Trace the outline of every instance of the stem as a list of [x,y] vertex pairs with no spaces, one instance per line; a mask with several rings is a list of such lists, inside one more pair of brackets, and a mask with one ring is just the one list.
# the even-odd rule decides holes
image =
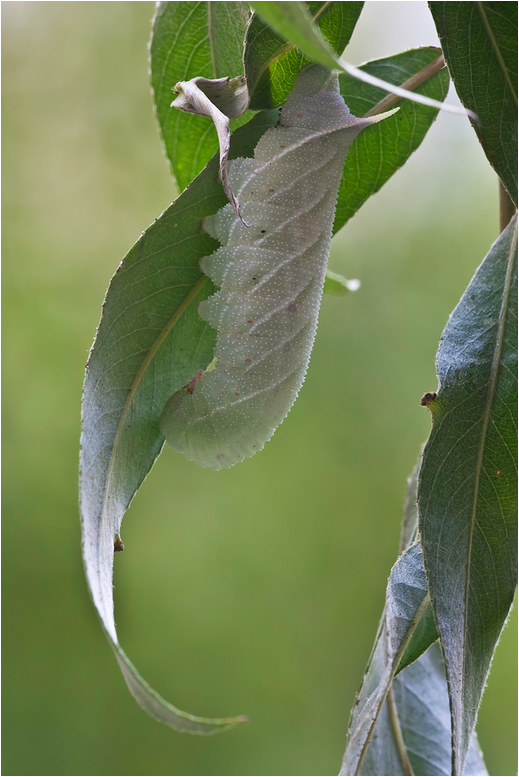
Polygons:
[[499,227],[500,233],[505,229],[516,212],[516,208],[501,180],[499,178]]
[[393,686],[390,687],[387,698],[389,715],[392,726],[398,753],[402,763],[404,775],[414,776],[413,768],[409,759],[400,724],[396,702],[394,696]]
[[454,105],[448,104],[414,92],[381,79],[372,75],[366,70],[355,67],[342,59],[338,59],[338,63],[339,67],[351,76],[365,83],[367,83],[382,89],[392,95],[399,95],[400,98],[405,98],[417,103],[452,113],[469,117],[476,125],[479,125],[479,117],[472,110]]
[[[443,54],[427,65],[399,86],[408,91],[413,91],[423,84],[430,78],[445,67],[445,60]],[[392,93],[387,95],[365,114],[364,117],[370,117],[386,111],[392,108],[404,98],[396,94]]]

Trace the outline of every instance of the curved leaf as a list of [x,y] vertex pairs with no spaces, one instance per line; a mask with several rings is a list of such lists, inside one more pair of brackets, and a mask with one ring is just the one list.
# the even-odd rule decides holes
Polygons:
[[[140,678],[118,645],[113,614],[112,582],[114,541],[118,541],[122,517],[135,493],[151,468],[165,441],[159,429],[159,420],[168,398],[211,360],[215,337],[215,331],[199,318],[196,306],[215,290],[199,266],[200,258],[218,247],[218,243],[200,228],[203,219],[225,205],[226,197],[217,179],[218,161],[216,156],[193,183],[143,234],[124,259],[111,282],[104,302],[101,322],[87,363],[82,410],[81,467],[81,503],[84,561],[92,597],[131,691],[144,709],[172,727],[204,733],[235,722],[240,719],[213,721],[195,718],[168,705]],[[278,111],[271,111],[255,118],[232,137],[231,156],[250,156],[263,132],[277,121]]]
[[[403,671],[393,682],[391,691],[384,705],[359,774],[364,775],[450,775],[451,739],[449,701],[443,661],[439,644],[433,644],[414,664]],[[473,777],[488,775],[475,734],[471,742],[464,773]]]
[[297,48],[312,61],[321,64],[330,69],[340,69],[361,81],[383,89],[388,92],[421,104],[455,113],[466,115],[467,111],[457,106],[443,104],[433,99],[390,83],[350,64],[340,57],[336,57],[328,42],[315,25],[309,12],[304,3],[296,2],[272,1],[274,2],[252,2],[251,4],[260,16],[278,33]]
[[490,250],[451,316],[442,336],[437,356],[438,394],[426,395],[434,426],[424,451],[418,491],[419,523],[432,601],[445,657],[453,720],[453,774],[461,774],[493,653],[512,602],[517,578],[517,278],[517,220],[516,216]]
[[[437,115],[436,109],[403,100],[399,103],[400,111],[385,121],[366,130],[353,144],[346,162],[343,178],[339,191],[334,228],[334,232],[338,231],[354,214],[369,197],[380,189],[385,182],[402,166],[413,152],[418,148]],[[365,71],[400,85],[420,73],[427,75],[429,67],[438,61],[442,50],[430,47],[424,47],[368,63],[361,68]],[[363,116],[386,96],[383,90],[364,83],[346,74],[340,74],[339,78],[341,94],[352,113],[357,116]],[[415,92],[429,96],[441,102],[447,95],[449,84],[448,72],[444,68],[436,72],[417,88]]]
[[499,176],[517,207],[517,172],[518,164],[517,141],[517,84],[518,32],[517,17],[518,11],[516,2],[430,2],[429,6],[438,31],[447,63],[457,92],[463,105],[477,113],[480,121],[474,127],[488,160]]
[[296,1],[287,2],[283,0],[277,0],[266,2],[251,2],[252,7],[267,23],[272,29],[279,33],[288,41],[295,46],[312,61],[320,64],[332,70],[336,67],[336,58],[328,43],[313,22],[311,14],[305,3]]
[[[211,120],[174,110],[170,106],[174,96],[172,90],[176,83],[200,76],[212,79],[223,77],[235,77],[243,74],[243,46],[249,13],[248,3],[238,2],[159,2],[153,22],[150,44],[150,71],[155,110],[165,152],[180,190],[184,189],[195,177],[218,149],[218,140]],[[253,114],[247,113],[231,122],[231,129],[235,129],[248,121]]]
[[[430,645],[438,639],[438,634],[431,606],[429,602],[421,618],[417,623],[404,651],[395,673],[396,675],[416,660],[428,649]],[[418,477],[421,464],[421,455],[408,479],[408,486],[403,514],[400,542],[400,553],[404,552],[419,539],[418,528],[418,520],[417,497]],[[426,588],[425,576],[422,585],[425,591]],[[423,555],[419,561],[423,567]]]
[[[429,596],[420,543],[415,543],[398,559],[390,575],[386,595],[386,604],[370,661],[364,677],[363,685],[357,697],[350,721],[347,746],[344,758],[341,774],[359,774],[396,672],[402,665],[402,658],[429,606]],[[431,641],[437,638],[434,630]],[[431,643],[430,642],[423,647],[424,651]]]
[[[449,775],[451,762],[451,728],[448,693],[441,650],[436,642],[437,634],[428,599],[428,591],[420,543],[416,543],[402,555],[393,568],[388,585],[385,609],[370,662],[353,710],[349,728],[349,738],[340,774],[345,775]],[[472,738],[464,775],[487,775],[475,734]],[[422,635],[421,649],[411,658],[413,643],[416,649]],[[411,481],[410,490],[416,492],[416,484]]]
[[399,549],[400,554],[404,552],[417,539],[418,527],[417,492],[419,470],[421,465],[421,455],[420,455],[411,474],[408,478],[407,483],[408,484],[402,519]]
[[[266,109],[282,105],[293,86],[298,73],[304,65],[312,61],[305,57],[262,19],[260,15],[254,14],[247,32],[244,59],[252,109]],[[353,2],[311,2],[302,5],[307,7],[312,20],[318,26],[328,43],[337,54],[341,54],[350,39],[364,3],[352,1]]]

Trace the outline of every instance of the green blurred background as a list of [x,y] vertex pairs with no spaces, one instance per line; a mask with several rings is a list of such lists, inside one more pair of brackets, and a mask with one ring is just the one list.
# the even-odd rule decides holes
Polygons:
[[[229,733],[206,739],[177,734],[144,715],[129,694],[90,603],[82,569],[77,501],[77,458],[82,375],[107,283],[125,252],[175,195],[152,116],[146,47],[154,4],[147,2],[3,2],[4,260],[4,632],[4,775],[330,775],[339,771],[349,712],[375,635],[387,577],[397,555],[400,517],[408,476],[429,430],[429,413],[418,405],[423,391],[435,389],[434,354],[446,319],[497,233],[497,183],[466,120],[443,113],[406,167],[372,199],[334,241],[331,269],[362,280],[361,290],[345,299],[325,298],[308,378],[293,411],[261,454],[226,472],[203,472],[170,448],[164,451],[122,524],[126,551],[115,558],[116,619],[123,647],[146,679],[173,703],[198,715],[248,714],[252,722]],[[477,726],[491,775],[516,774],[516,632],[514,615],[499,644]],[[424,2],[367,3],[348,53],[355,63],[438,41]]]

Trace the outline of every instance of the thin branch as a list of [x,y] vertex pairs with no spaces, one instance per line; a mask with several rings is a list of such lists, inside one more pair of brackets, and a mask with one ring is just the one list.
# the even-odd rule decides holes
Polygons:
[[[407,91],[413,91],[416,89],[445,67],[445,60],[443,54],[435,60],[427,65],[398,87]],[[365,114],[364,117],[370,117],[386,111],[392,108],[405,98],[396,93],[392,93],[387,95]]]
[[428,97],[424,95],[417,94],[401,86],[396,85],[374,76],[363,70],[354,66],[342,59],[338,59],[338,66],[354,78],[382,89],[387,92],[409,100],[441,110],[460,115],[468,116],[474,123],[479,124],[479,118],[472,110],[457,106],[448,104]]

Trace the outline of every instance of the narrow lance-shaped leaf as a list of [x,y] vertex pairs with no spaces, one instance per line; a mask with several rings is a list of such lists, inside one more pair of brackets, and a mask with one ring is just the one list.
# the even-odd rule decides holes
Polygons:
[[516,216],[490,250],[450,318],[442,336],[437,357],[438,391],[423,398],[432,413],[432,431],[424,451],[418,493],[420,528],[431,595],[445,658],[453,721],[453,775],[461,773],[493,653],[513,599],[517,574],[517,377],[517,220]]
[[[218,245],[207,235],[200,233],[201,220],[224,204],[224,193],[217,182],[214,161],[200,178],[144,235],[125,260],[110,287],[96,344],[90,359],[84,402],[83,465],[83,510],[86,517],[85,532],[94,554],[99,551],[96,522],[101,512],[114,504],[110,522],[101,522],[106,531],[106,549],[112,543],[127,505],[154,462],[164,441],[157,425],[166,399],[211,361],[214,341],[214,331],[201,322],[196,310],[198,304],[215,290],[199,271],[199,259]],[[234,155],[249,156],[262,132],[277,120],[278,112],[271,112],[239,131],[233,141]],[[106,602],[102,601],[100,590],[94,595],[107,623],[113,622],[110,580],[112,559],[109,553],[105,558],[104,580],[101,586],[95,560],[90,565],[91,585],[108,591]],[[126,297],[131,294],[131,305]]]
[[[386,604],[364,680],[353,709],[349,729],[349,740],[340,774],[393,775],[441,775],[450,773],[451,744],[449,703],[441,652],[434,643],[438,636],[431,610],[420,543],[409,544],[417,529],[417,480],[421,456],[408,481],[400,547],[403,552],[392,571],[387,589]],[[467,763],[466,775],[485,775],[486,771],[474,736]]]
[[[383,775],[449,775],[451,760],[451,735],[449,701],[444,665],[439,644],[435,643],[411,665],[406,668],[395,678],[378,720],[363,762],[358,774],[378,776]],[[464,774],[468,777],[483,777],[488,774],[475,734],[468,753]]]
[[[258,14],[254,14],[246,34],[244,58],[245,68],[251,100],[250,108],[257,110],[273,108],[283,104],[294,85],[298,72],[312,60],[305,57],[290,43],[267,24]],[[364,3],[352,1],[348,2],[310,2],[305,4],[313,21],[319,28],[333,51],[340,55],[350,40]]]
[[[386,594],[386,605],[370,662],[363,683],[352,712],[348,735],[348,743],[345,754],[341,774],[348,775],[359,774],[378,720],[391,687],[391,683],[402,662],[402,658],[414,634],[429,606],[428,588],[423,565],[420,543],[415,543],[397,561],[391,573]],[[437,637],[433,629],[430,642],[423,647],[424,651]]]
[[336,66],[336,56],[318,31],[307,8],[303,2],[285,2],[281,1],[267,2],[254,2],[250,4],[260,16],[277,32],[302,52],[312,61],[317,62],[333,70]]
[[[159,419],[168,398],[211,360],[215,333],[197,314],[197,305],[215,289],[199,267],[199,258],[217,248],[217,242],[201,229],[202,220],[225,204],[225,193],[217,180],[218,164],[216,157],[192,184],[144,233],[122,262],[110,284],[103,307],[102,317],[86,370],[82,412],[81,467],[81,505],[85,567],[93,600],[131,691],[144,709],[170,726],[199,733],[207,733],[229,725],[239,719],[214,721],[192,717],[174,708],[155,694],[137,674],[118,644],[113,615],[112,579],[114,542],[120,547],[118,537],[124,512],[161,450],[164,440],[159,428]],[[233,137],[231,156],[250,156],[263,132],[277,121],[278,112],[274,111],[257,117]]]
[[311,16],[303,3],[278,0],[270,2],[250,2],[257,12],[271,27],[295,46],[312,61],[317,62],[331,69],[337,68],[364,82],[380,88],[388,92],[425,105],[463,115],[472,115],[473,119],[478,119],[472,112],[455,106],[443,104],[424,95],[416,94],[372,75],[352,65],[341,58],[337,58],[321,34],[318,28],[313,25]]
[[[417,623],[403,653],[396,671],[396,675],[423,654],[432,643],[438,639],[438,635],[430,601]],[[421,464],[421,454],[408,480],[408,485],[402,519],[399,549],[401,555],[419,540],[417,498],[418,477]]]
[[[156,115],[165,151],[180,190],[184,189],[196,176],[217,150],[218,140],[211,120],[170,109],[174,96],[172,89],[177,82],[188,81],[199,76],[212,79],[243,76],[243,44],[250,11],[247,2],[159,2],[153,22],[150,44],[150,74]],[[253,114],[248,113],[230,122],[232,130],[246,123]]]
[[436,25],[446,59],[456,90],[463,105],[476,113],[480,120],[474,127],[488,160],[501,179],[512,199],[517,206],[517,170],[518,166],[517,135],[517,112],[518,8],[516,2],[430,2],[429,6]]
[[[420,544],[416,542],[402,555],[394,566],[388,584],[385,609],[371,658],[353,710],[349,728],[349,739],[340,775],[450,775],[451,740],[449,702],[441,651],[436,643],[437,633],[430,609],[428,591]],[[487,773],[474,735],[468,757],[465,774],[475,776]],[[409,491],[416,493],[416,483],[411,481]]]

